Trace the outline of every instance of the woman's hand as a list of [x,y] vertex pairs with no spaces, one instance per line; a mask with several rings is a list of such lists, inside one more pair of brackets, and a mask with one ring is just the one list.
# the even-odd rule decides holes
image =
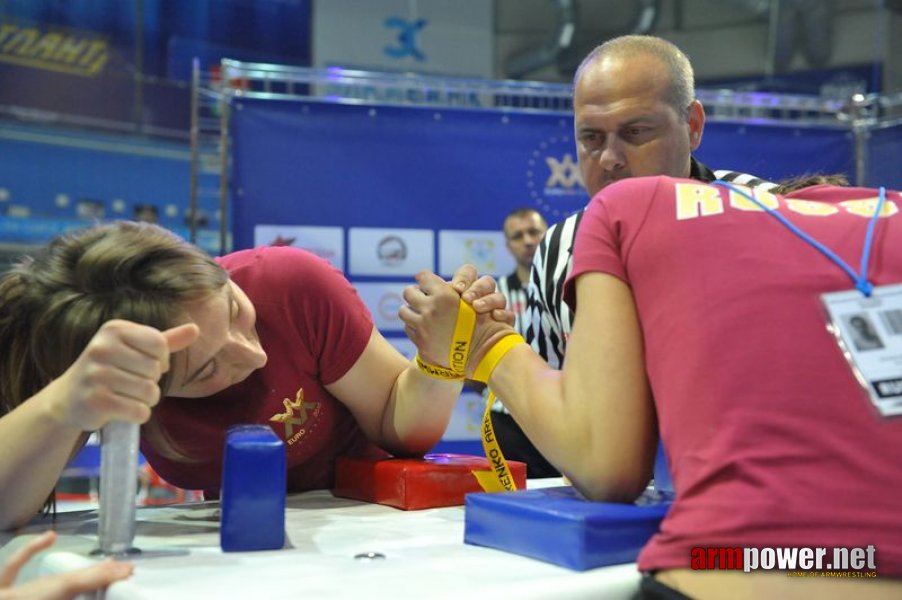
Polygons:
[[169,355],[183,349],[197,339],[199,331],[195,323],[184,324],[162,332],[154,328],[123,320],[111,320],[101,326],[79,357],[62,375],[46,387],[52,393],[52,415],[64,425],[92,432],[113,419],[142,424],[150,418],[151,410],[159,401],[161,393],[158,383],[162,374],[169,370]]
[[0,600],[69,600],[81,594],[102,589],[117,581],[127,578],[132,574],[134,568],[132,564],[114,561],[110,559],[76,571],[45,577],[16,586],[13,583],[22,567],[39,552],[51,546],[56,540],[56,532],[48,531],[34,539],[16,552],[0,570]]
[[477,271],[474,265],[466,264],[457,269],[451,281],[451,285],[467,303],[471,305],[478,314],[490,314],[494,320],[513,326],[516,317],[514,313],[506,308],[506,300],[504,296],[496,291],[497,287],[495,280],[488,276],[477,277]]
[[[417,285],[405,287],[403,296],[408,305],[401,307],[399,314],[405,325],[405,332],[417,347],[421,357],[428,363],[449,367],[449,352],[461,299],[454,287],[431,272],[425,271],[416,275]],[[467,376],[471,376],[482,357],[501,338],[514,332],[509,323],[493,319],[497,310],[503,314],[504,299],[502,295],[494,291],[495,285],[491,278],[484,277],[472,283],[465,294],[476,297],[474,309],[478,309],[466,370]]]

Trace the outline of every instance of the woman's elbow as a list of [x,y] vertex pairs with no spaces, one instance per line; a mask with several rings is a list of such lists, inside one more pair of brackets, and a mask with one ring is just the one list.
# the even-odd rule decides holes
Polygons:
[[571,480],[579,492],[589,500],[597,502],[620,503],[632,503],[645,491],[651,477],[644,477],[631,473],[600,473],[596,471],[582,477],[570,476]]

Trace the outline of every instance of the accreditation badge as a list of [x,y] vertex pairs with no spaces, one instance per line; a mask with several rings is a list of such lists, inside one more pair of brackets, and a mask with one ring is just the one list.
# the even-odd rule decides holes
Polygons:
[[821,299],[828,313],[828,330],[833,333],[856,378],[864,388],[872,402],[883,417],[902,416],[902,285],[874,287],[871,297],[866,297],[858,290],[822,294]]

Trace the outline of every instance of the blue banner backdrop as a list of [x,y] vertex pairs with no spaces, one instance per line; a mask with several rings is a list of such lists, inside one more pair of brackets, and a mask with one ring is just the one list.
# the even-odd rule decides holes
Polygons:
[[844,173],[852,180],[854,176],[854,144],[849,130],[837,128],[792,127],[764,124],[717,122],[707,122],[701,145],[695,155],[712,169],[728,169],[751,173],[763,178],[775,181],[803,174],[818,173]]
[[872,130],[867,137],[867,183],[871,186],[884,186],[894,189],[902,189],[902,146],[902,124],[897,124],[893,126]]
[[554,222],[584,205],[588,199],[577,178],[570,118],[549,114],[506,114],[492,110],[459,110],[306,103],[241,102],[232,113],[233,163],[232,179],[236,249],[252,245],[255,223],[299,223],[310,225],[500,230],[505,213],[517,206],[535,206]]
[[[556,114],[348,105],[325,103],[284,103],[241,100],[232,112],[233,163],[232,172],[235,248],[252,247],[254,225],[262,223],[354,227],[384,227],[499,230],[504,216],[511,208],[524,205],[537,207],[551,223],[582,207],[588,199],[578,180],[570,117]],[[708,122],[698,157],[711,167],[744,171],[775,180],[809,172],[839,172],[854,175],[853,145],[849,131],[832,128],[820,129]]]
[[[513,269],[500,235],[503,218],[513,207],[534,206],[552,223],[586,204],[587,196],[579,181],[570,117],[559,114],[337,104],[322,102],[279,102],[260,100],[237,100],[232,111],[232,184],[234,248],[240,249],[263,243],[302,246],[332,261],[354,283],[381,331],[403,354],[413,354],[397,315],[402,291],[419,268],[430,268],[446,276],[459,264],[483,260],[483,272],[503,273]],[[851,172],[853,146],[846,131],[710,123],[706,131],[700,158],[710,166],[751,172],[775,179],[810,171]],[[463,397],[438,451],[481,452],[478,440],[480,396]]]

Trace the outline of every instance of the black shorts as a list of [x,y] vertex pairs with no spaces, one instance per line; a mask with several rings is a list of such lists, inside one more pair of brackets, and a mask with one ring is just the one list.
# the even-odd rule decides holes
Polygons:
[[659,581],[649,574],[644,574],[641,580],[639,591],[633,596],[632,600],[692,600],[692,598]]

